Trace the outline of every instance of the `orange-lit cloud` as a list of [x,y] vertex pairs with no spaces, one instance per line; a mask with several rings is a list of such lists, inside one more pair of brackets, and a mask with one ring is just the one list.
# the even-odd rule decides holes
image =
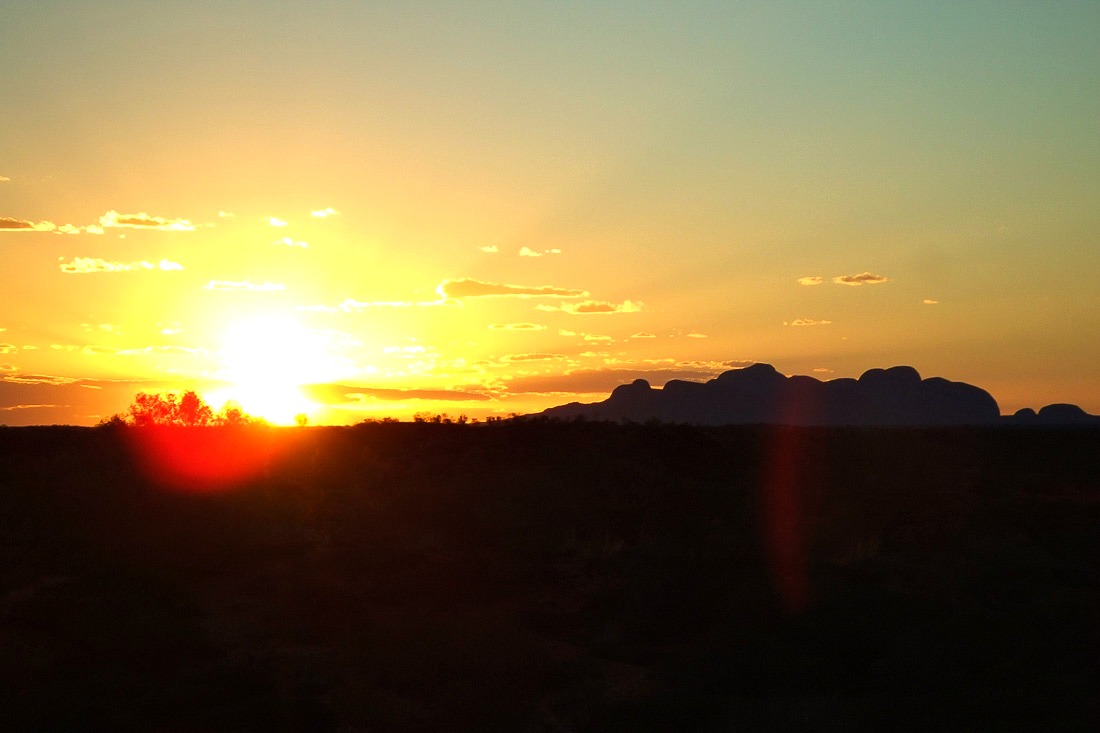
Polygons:
[[457,401],[486,401],[491,398],[487,393],[462,390],[376,388],[351,386],[338,384],[309,384],[302,386],[302,391],[310,398],[324,404],[337,405],[373,399],[390,402],[408,400]]
[[196,227],[188,220],[180,218],[174,219],[150,215],[144,212],[133,214],[121,214],[113,209],[100,216],[99,225],[105,228],[125,228],[154,229],[170,231],[194,231]]
[[701,339],[705,339],[710,337],[706,334],[696,332],[686,333],[685,336],[686,338]]
[[0,175],[0,182],[7,182],[11,180],[10,178],[6,176]]
[[181,264],[164,259],[157,263],[152,263],[147,261],[127,262],[113,262],[98,258],[76,257],[70,262],[60,262],[59,267],[62,272],[72,274],[83,274],[146,271],[156,270],[165,271],[181,271],[185,269]]
[[523,354],[516,354],[506,355],[501,358],[501,361],[508,362],[539,361],[555,360],[567,358],[564,354],[550,353],[525,353]]
[[8,217],[0,217],[0,231],[53,231],[58,228],[53,222],[45,221],[36,222]]
[[280,291],[285,290],[285,285],[278,283],[265,282],[261,283],[253,283],[249,281],[231,281],[211,280],[204,287],[204,289],[211,290],[242,291],[256,291],[261,292]]
[[630,336],[631,339],[653,339],[657,338],[655,334],[650,333],[646,332],[638,332]]
[[279,228],[288,226],[288,222],[280,219],[276,217],[268,217],[266,221],[270,226]]
[[457,299],[473,297],[584,297],[588,295],[587,291],[547,286],[524,286],[484,282],[467,278],[455,280],[445,280],[436,288],[436,292],[444,299]]
[[524,257],[536,258],[548,255],[560,254],[561,250],[556,248],[540,251],[536,251],[524,246],[519,251],[519,256]]
[[584,334],[584,341],[609,341],[613,340],[611,336],[607,335],[597,334]]
[[890,279],[880,275],[876,275],[869,272],[852,275],[838,276],[833,278],[833,283],[851,286],[860,286],[866,284],[877,284],[886,282]]
[[823,278],[819,276],[807,276],[798,278],[797,282],[801,285],[809,286],[818,285],[823,282]]
[[304,241],[297,241],[290,237],[284,237],[273,244],[277,246],[282,246],[302,248],[308,248],[309,244]]
[[518,331],[542,331],[548,329],[545,325],[527,322],[520,323],[489,324],[489,330]]
[[325,218],[338,215],[340,212],[331,207],[327,207],[325,208],[311,211],[311,216],[317,218]]
[[18,350],[16,346],[12,344],[4,343],[0,343],[0,354],[8,354],[13,353]]
[[603,301],[586,300],[576,304],[564,303],[560,306],[560,310],[575,315],[629,313],[635,313],[643,310],[643,303],[627,300],[622,303],[615,303]]
[[499,253],[499,247],[495,245],[486,245],[479,247],[479,250],[486,253]]
[[921,302],[926,305],[932,305],[939,304],[939,300],[929,299],[925,299]]
[[726,370],[722,367],[710,368],[681,367],[677,365],[666,368],[615,368],[581,369],[561,374],[545,374],[518,376],[507,383],[508,392],[514,394],[534,393],[539,394],[577,394],[608,393],[620,384],[627,384],[638,378],[643,378],[655,385],[662,385],[674,379],[704,381]]
[[103,227],[97,224],[92,224],[82,227],[75,226],[70,224],[66,224],[58,227],[56,231],[63,234],[75,234],[86,233],[98,235],[102,235],[104,231]]
[[446,301],[441,300],[431,301],[360,301],[349,298],[334,306],[330,306],[319,304],[315,305],[299,306],[298,310],[311,312],[334,313],[352,313],[373,308],[401,308],[424,307],[446,305]]
[[785,321],[783,323],[784,326],[807,326],[828,325],[832,323],[830,320],[820,320],[799,318],[789,322]]

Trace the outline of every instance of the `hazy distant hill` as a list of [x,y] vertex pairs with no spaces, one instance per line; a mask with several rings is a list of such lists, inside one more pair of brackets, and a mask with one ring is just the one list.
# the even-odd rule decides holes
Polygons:
[[746,368],[728,371],[705,383],[672,380],[659,390],[642,379],[617,387],[606,401],[588,404],[573,403],[548,409],[541,414],[554,418],[645,422],[653,421],[707,425],[742,424],[771,424],[837,426],[934,426],[1016,424],[1021,425],[1100,424],[1100,419],[1072,405],[1051,405],[1038,412],[1022,410],[1010,418],[1002,418],[997,403],[989,393],[978,387],[937,377],[923,379],[913,367],[903,366],[866,371],[859,379],[843,378],[825,382],[808,376],[785,377],[768,364],[756,364]]

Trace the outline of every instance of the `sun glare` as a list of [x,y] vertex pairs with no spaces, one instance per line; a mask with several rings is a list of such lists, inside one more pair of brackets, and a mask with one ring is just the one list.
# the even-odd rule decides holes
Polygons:
[[235,401],[247,413],[264,418],[273,424],[293,424],[299,415],[309,416],[319,407],[304,396],[301,385],[334,379],[339,375],[341,362],[329,352],[328,341],[323,334],[307,329],[291,317],[261,316],[231,323],[223,332],[222,346],[218,353],[218,370],[215,376],[229,383],[227,387],[213,391],[205,397],[212,405],[219,407],[227,401]]

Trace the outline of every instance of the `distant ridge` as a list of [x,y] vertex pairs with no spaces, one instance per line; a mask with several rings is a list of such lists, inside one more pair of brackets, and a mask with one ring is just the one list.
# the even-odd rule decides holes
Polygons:
[[660,390],[641,378],[615,388],[607,400],[591,404],[573,403],[547,409],[540,414],[549,418],[645,422],[652,421],[709,425],[744,424],[771,424],[841,426],[904,426],[1100,424],[1100,419],[1072,405],[1051,405],[1037,412],[1024,410],[1004,419],[994,398],[982,388],[937,377],[924,379],[910,365],[868,370],[859,379],[843,378],[825,382],[809,376],[784,376],[768,364],[758,363],[749,367],[728,371],[706,382],[671,380]]

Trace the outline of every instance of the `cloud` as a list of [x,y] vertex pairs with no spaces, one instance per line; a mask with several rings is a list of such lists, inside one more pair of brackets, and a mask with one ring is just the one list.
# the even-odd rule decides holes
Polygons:
[[499,253],[499,247],[495,245],[486,245],[479,247],[479,250],[485,253]]
[[436,288],[436,292],[444,299],[457,299],[473,297],[584,297],[588,295],[587,291],[546,286],[524,286],[484,282],[467,278],[455,280],[446,279]]
[[921,302],[926,305],[934,305],[939,304],[939,300],[929,299],[925,299]]
[[171,219],[163,217],[150,215],[144,212],[133,214],[121,214],[113,209],[100,216],[99,225],[105,228],[127,228],[154,229],[170,231],[194,231],[196,227],[187,219]]
[[540,361],[563,359],[567,357],[563,354],[551,353],[526,353],[522,354],[504,355],[501,360],[505,362]]
[[219,218],[233,218],[237,215],[233,212],[221,210],[217,214]]
[[45,221],[35,222],[7,217],[0,217],[0,231],[54,231],[58,227],[53,222]]
[[17,369],[13,364],[0,364],[0,372],[13,372],[17,370]]
[[634,339],[653,339],[657,338],[655,334],[650,333],[646,332],[639,332],[630,336],[629,338]]
[[275,227],[286,227],[289,223],[276,217],[268,217],[267,222],[270,226]]
[[783,326],[807,326],[828,325],[832,323],[830,320],[819,320],[799,318],[790,322],[784,321]]
[[338,384],[308,384],[302,386],[302,390],[308,397],[324,404],[336,405],[362,401],[366,398],[387,401],[421,400],[444,401],[487,401],[491,397],[486,393],[461,390],[375,388],[351,386]]
[[234,291],[254,291],[259,292],[282,291],[286,289],[284,284],[278,283],[265,282],[256,284],[249,281],[231,281],[211,280],[204,287],[204,289],[211,290]]
[[620,313],[634,313],[644,311],[644,304],[638,301],[627,300],[622,303],[613,303],[605,301],[586,300],[582,302],[574,304],[563,303],[557,306],[553,305],[541,304],[535,306],[536,311],[553,312],[560,311],[575,315],[605,314]]
[[710,337],[706,334],[696,332],[693,332],[685,334],[685,338],[702,339],[708,338]]
[[815,368],[814,367],[813,372],[818,373],[832,373],[835,371],[834,370],[826,368]]
[[852,275],[838,276],[833,278],[833,283],[851,286],[860,286],[866,284],[877,284],[886,282],[890,279],[880,275],[876,275],[869,272]]
[[818,285],[823,282],[823,278],[819,276],[807,276],[798,278],[797,282],[801,285],[808,286]]
[[7,182],[11,180],[10,178],[6,176],[0,175],[0,182]]
[[290,237],[283,237],[283,238],[273,243],[276,246],[282,246],[304,248],[309,248],[309,243],[302,241],[297,241]]
[[613,340],[611,336],[607,335],[597,334],[584,334],[584,341],[609,341]]
[[516,331],[542,331],[547,329],[547,326],[528,322],[519,323],[490,324],[488,329],[493,330]]
[[443,301],[426,301],[422,302],[404,301],[360,301],[350,298],[335,306],[317,305],[299,306],[298,310],[313,312],[334,313],[352,313],[372,308],[404,308],[442,305]]
[[557,248],[549,249],[541,251],[536,251],[524,246],[519,251],[519,256],[524,257],[529,257],[534,258],[541,257],[545,255],[551,255],[560,254],[561,250]]
[[690,380],[707,380],[724,371],[721,367],[714,369],[689,369],[672,367],[659,369],[615,368],[583,369],[560,374],[537,374],[517,377],[507,382],[507,389],[510,394],[545,394],[549,393],[576,394],[607,393],[622,384],[627,384],[638,378],[643,378],[655,385],[664,384],[673,379]]
[[157,263],[152,263],[147,261],[129,262],[114,262],[96,258],[78,257],[69,262],[60,262],[59,267],[62,272],[72,274],[85,274],[158,270],[163,271],[181,271],[185,269],[181,264],[164,259]]
[[13,353],[19,349],[15,345],[6,343],[0,343],[0,354],[8,354]]
[[323,209],[315,210],[311,210],[311,216],[315,218],[324,218],[339,215],[340,212],[331,207],[327,207]]

